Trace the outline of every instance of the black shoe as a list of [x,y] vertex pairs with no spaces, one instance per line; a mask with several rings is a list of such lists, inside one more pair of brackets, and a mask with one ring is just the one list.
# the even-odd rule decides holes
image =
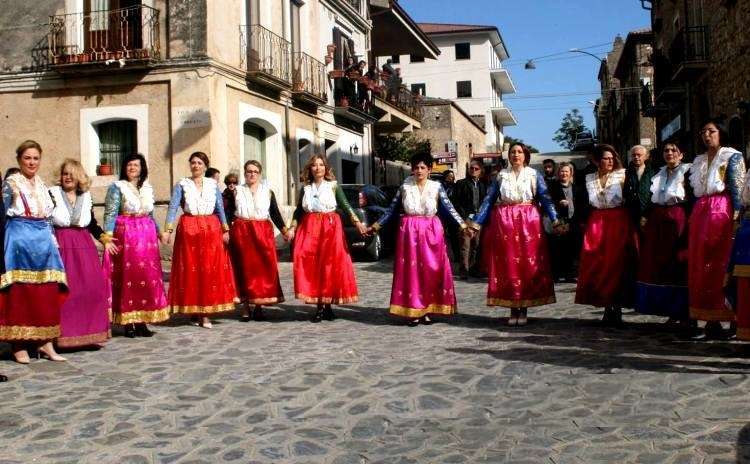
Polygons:
[[317,310],[310,319],[311,324],[312,323],[319,323],[322,321],[323,317],[323,311],[321,310]]
[[423,317],[419,319],[419,323],[423,324],[424,325],[431,325],[435,322],[426,316],[423,316]]
[[331,307],[326,307],[323,311],[321,315],[322,319],[326,320],[327,321],[332,321],[336,319],[336,317]]
[[250,315],[241,315],[240,320],[242,322],[249,322],[252,320],[252,316]]
[[415,327],[419,325],[420,320],[418,319],[412,319],[407,322],[407,326],[410,327]]
[[708,336],[704,330],[696,330],[695,332],[689,335],[689,339],[693,341],[704,341],[708,340]]
[[251,316],[252,320],[257,321],[261,321],[265,320],[265,316],[262,307],[258,306],[253,309]]
[[144,323],[140,323],[135,325],[135,332],[137,336],[144,337],[153,337],[155,333],[155,332],[152,331],[148,329],[147,325]]
[[124,336],[128,338],[135,338],[137,334],[136,332],[135,325],[133,324],[129,324],[124,327]]
[[8,377],[4,375],[0,374],[0,383],[5,382],[7,382],[8,381]]

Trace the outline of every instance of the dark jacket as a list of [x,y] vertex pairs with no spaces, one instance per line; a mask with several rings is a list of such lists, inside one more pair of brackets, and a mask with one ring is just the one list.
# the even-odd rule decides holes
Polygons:
[[569,211],[569,206],[560,204],[560,202],[566,199],[562,185],[559,180],[554,179],[547,182],[548,190],[558,216],[558,220],[565,222],[576,222],[580,211],[579,209],[585,206],[580,204],[580,196],[578,184],[573,183],[573,205],[574,207],[573,218],[569,219],[568,217]]
[[650,189],[651,187],[651,179],[658,171],[647,161],[645,164],[644,172],[639,180],[636,169],[631,162],[626,169],[626,177],[623,195],[624,197],[625,205],[628,209],[635,224],[640,224],[641,218],[646,216],[650,206],[652,193]]
[[[478,208],[475,209],[473,204],[472,179],[467,177],[456,182],[450,195],[450,199],[459,215],[464,219],[467,219],[470,214],[476,214],[478,209]],[[487,189],[487,184],[480,179],[478,182],[479,200],[479,204],[480,206],[486,195]]]

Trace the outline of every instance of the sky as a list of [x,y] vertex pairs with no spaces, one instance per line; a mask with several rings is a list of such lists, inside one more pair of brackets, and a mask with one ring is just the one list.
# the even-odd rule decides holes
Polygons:
[[[597,100],[599,85],[597,75],[600,63],[592,57],[566,51],[572,48],[584,49],[603,58],[610,49],[616,35],[626,36],[629,31],[650,26],[649,12],[643,9],[637,0],[400,0],[401,4],[416,22],[497,25],[511,57],[502,65],[508,69],[517,91],[515,95],[504,95],[505,103],[515,115],[519,125],[505,128],[505,134],[521,139],[544,152],[562,150],[552,139],[564,115],[573,108],[577,108],[583,113],[587,127],[595,128],[592,104],[587,102]],[[556,54],[536,61],[536,70],[524,70],[526,60]]]

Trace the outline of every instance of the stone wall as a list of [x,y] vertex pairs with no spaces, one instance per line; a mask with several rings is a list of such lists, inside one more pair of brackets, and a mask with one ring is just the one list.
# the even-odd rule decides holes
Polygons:
[[47,0],[39,1],[17,0],[3,0],[0,4],[0,73],[17,72],[35,69],[46,64],[47,37],[49,17],[58,14],[64,13],[65,7],[65,0]]

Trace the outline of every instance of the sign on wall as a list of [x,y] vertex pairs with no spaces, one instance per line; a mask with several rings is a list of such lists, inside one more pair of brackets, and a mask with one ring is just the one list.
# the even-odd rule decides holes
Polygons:
[[173,108],[173,118],[177,129],[186,129],[206,127],[210,127],[210,114],[208,110],[200,107],[190,106],[182,106]]

